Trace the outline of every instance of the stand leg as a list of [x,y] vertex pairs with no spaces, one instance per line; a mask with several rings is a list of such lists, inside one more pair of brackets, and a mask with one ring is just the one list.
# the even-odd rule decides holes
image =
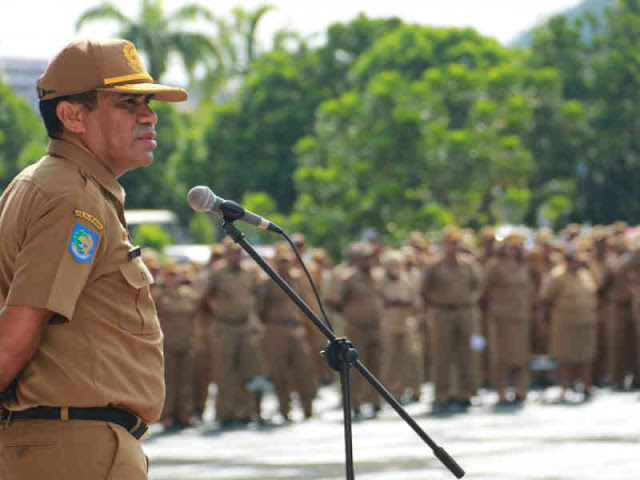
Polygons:
[[346,476],[347,480],[352,480],[355,478],[354,473],[352,446],[352,414],[351,409],[350,386],[349,370],[350,365],[342,361],[340,368],[340,377],[342,392],[343,411],[344,423],[345,452],[346,458]]

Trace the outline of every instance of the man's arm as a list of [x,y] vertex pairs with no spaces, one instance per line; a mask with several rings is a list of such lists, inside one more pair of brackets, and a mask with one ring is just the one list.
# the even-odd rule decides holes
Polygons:
[[33,357],[40,346],[44,328],[54,313],[45,309],[20,306],[5,306],[0,312],[0,391],[4,391]]

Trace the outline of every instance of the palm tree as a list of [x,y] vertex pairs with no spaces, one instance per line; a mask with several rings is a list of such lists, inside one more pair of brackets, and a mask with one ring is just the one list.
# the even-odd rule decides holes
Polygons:
[[216,44],[210,37],[202,33],[188,31],[178,28],[185,22],[202,19],[212,23],[216,21],[214,16],[207,8],[194,4],[188,4],[176,10],[170,16],[165,16],[162,0],[142,0],[140,12],[137,19],[132,19],[126,16],[111,2],[107,1],[84,12],[76,22],[75,28],[78,32],[85,24],[94,21],[111,20],[117,23],[119,36],[132,42],[147,56],[150,75],[158,80],[166,73],[169,58],[172,53],[177,53],[181,59],[190,82],[193,83],[196,67],[203,64],[209,70],[219,68],[222,60]]
[[238,75],[243,76],[247,74],[250,69],[251,64],[255,61],[258,55],[256,31],[258,24],[265,14],[275,9],[275,7],[264,4],[259,6],[253,11],[246,10],[241,7],[236,7],[231,11],[233,19],[231,24],[225,20],[219,19],[217,22],[219,33],[219,40],[225,60],[227,66],[226,70],[230,76]]

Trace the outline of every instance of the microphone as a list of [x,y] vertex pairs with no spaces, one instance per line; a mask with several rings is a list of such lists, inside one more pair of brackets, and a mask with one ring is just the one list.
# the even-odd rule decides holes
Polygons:
[[246,210],[236,202],[224,199],[216,195],[211,189],[206,186],[194,186],[188,193],[188,202],[192,209],[199,212],[211,212],[216,213],[222,216],[226,219],[243,221],[259,228],[281,234],[285,232],[275,224],[252,212]]

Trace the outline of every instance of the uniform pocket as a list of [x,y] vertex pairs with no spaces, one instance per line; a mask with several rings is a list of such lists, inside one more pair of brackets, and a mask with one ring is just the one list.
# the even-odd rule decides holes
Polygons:
[[124,298],[118,300],[129,305],[126,314],[121,315],[119,320],[121,328],[136,334],[147,333],[159,329],[156,313],[155,306],[152,299],[149,286],[154,282],[153,278],[149,270],[140,258],[136,258],[131,261],[124,263],[119,266],[119,270],[126,282],[130,287],[126,293]]

